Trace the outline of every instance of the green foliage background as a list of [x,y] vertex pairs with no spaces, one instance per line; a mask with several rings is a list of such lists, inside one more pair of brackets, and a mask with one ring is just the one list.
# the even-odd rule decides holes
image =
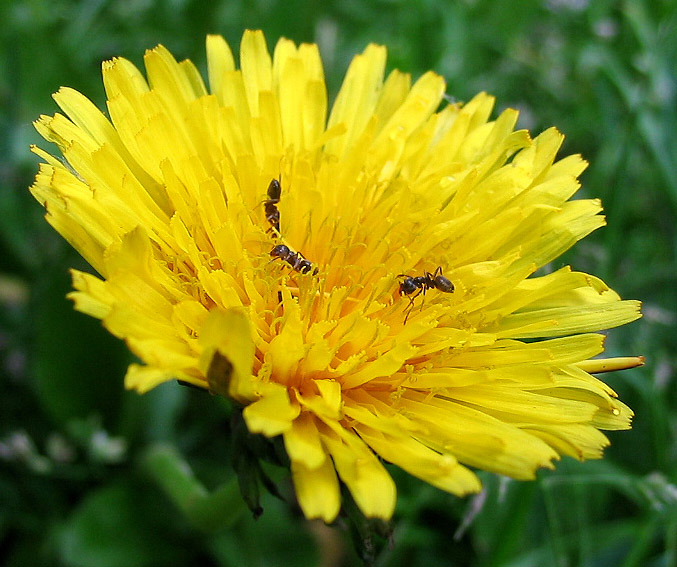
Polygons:
[[[331,95],[335,94],[350,58],[372,41],[389,46],[389,64],[418,76],[430,68],[447,77],[449,95],[464,101],[482,89],[497,95],[499,110],[511,105],[522,111],[520,125],[536,132],[554,124],[567,135],[564,153],[581,153],[592,162],[584,177],[583,195],[601,197],[610,224],[581,243],[560,262],[600,276],[624,297],[644,300],[644,319],[608,335],[609,355],[645,354],[647,366],[605,377],[637,413],[633,431],[613,433],[606,460],[580,464],[567,459],[532,483],[519,483],[484,474],[485,494],[460,501],[394,470],[400,492],[392,546],[376,547],[377,566],[677,566],[676,356],[677,262],[677,14],[674,1],[513,0],[327,0],[246,0],[210,2],[195,0],[19,0],[0,3],[0,380],[0,563],[9,567],[44,565],[116,567],[176,566],[362,565],[344,522],[332,530],[305,522],[293,508],[270,496],[263,496],[264,515],[255,522],[240,500],[232,469],[232,410],[216,398],[169,383],[143,397],[123,391],[122,378],[130,357],[124,346],[107,334],[98,322],[75,312],[64,296],[69,290],[68,267],[86,268],[82,261],[43,220],[41,207],[27,193],[39,161],[27,149],[40,141],[30,124],[39,114],[57,111],[50,95],[62,85],[73,86],[104,107],[100,61],[121,54],[141,67],[144,50],[162,42],[179,58],[190,58],[205,69],[204,34],[222,33],[236,50],[244,28],[264,28],[271,48],[279,36],[320,43]],[[268,470],[289,498],[289,480],[283,470]]]

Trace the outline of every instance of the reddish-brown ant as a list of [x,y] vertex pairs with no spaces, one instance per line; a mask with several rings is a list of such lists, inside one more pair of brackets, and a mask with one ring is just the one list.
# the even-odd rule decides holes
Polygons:
[[281,190],[281,185],[279,179],[273,178],[268,186],[267,193],[268,199],[264,201],[264,208],[267,222],[268,221],[272,227],[268,230],[274,230],[278,235],[280,230],[280,213],[276,205],[280,202]]
[[[270,255],[273,261],[279,259],[289,264],[295,270],[303,274],[311,272],[313,276],[318,273],[318,269],[300,253],[294,251],[284,244],[278,244],[271,250]],[[268,231],[274,230],[278,236],[280,232],[280,213],[277,208],[281,195],[281,184],[279,178],[273,178],[269,184],[267,191],[268,199],[264,201],[264,206],[266,219],[271,226]]]
[[303,274],[308,273],[312,271],[312,275],[316,275],[318,273],[318,269],[313,267],[312,263],[303,257],[300,253],[292,251],[289,247],[283,244],[278,244],[271,250],[270,254],[273,258],[271,262],[277,259],[287,262],[293,269]]
[[[454,285],[450,280],[442,275],[442,269],[439,265],[433,273],[425,271],[423,276],[412,277],[405,274],[400,274],[396,277],[402,277],[405,279],[400,282],[399,289],[400,295],[407,295],[410,303],[407,309],[407,313],[405,317],[404,324],[406,323],[414,304],[414,299],[421,294],[425,297],[426,291],[433,288],[445,293],[452,293],[454,290]],[[424,306],[422,302],[421,308]]]

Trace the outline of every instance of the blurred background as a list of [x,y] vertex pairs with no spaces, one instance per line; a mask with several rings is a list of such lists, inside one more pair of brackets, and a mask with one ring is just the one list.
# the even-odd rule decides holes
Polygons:
[[[70,289],[69,267],[88,268],[43,219],[43,210],[27,193],[39,161],[27,148],[40,140],[30,124],[40,114],[58,110],[50,95],[63,85],[74,87],[104,108],[100,62],[120,54],[141,67],[144,50],[162,42],[179,59],[190,58],[205,72],[204,35],[222,33],[236,52],[244,28],[263,28],[271,49],[279,36],[319,44],[332,98],[352,57],[372,41],[389,46],[389,64],[418,76],[429,68],[447,77],[449,96],[466,101],[481,89],[497,96],[497,112],[509,106],[521,110],[520,126],[536,133],[554,124],[567,136],[563,153],[582,153],[590,162],[581,196],[601,197],[609,223],[557,262],[601,277],[623,297],[643,300],[644,319],[608,333],[608,356],[645,354],[647,366],[603,377],[636,412],[633,431],[612,433],[606,460],[581,464],[567,459],[529,484],[483,474],[486,492],[476,498],[458,500],[393,469],[400,493],[393,531],[394,547],[377,541],[373,555],[378,566],[677,566],[676,354],[677,350],[677,11],[674,1],[513,0],[244,0],[205,2],[198,0],[4,0],[0,10],[0,564],[13,567],[38,565],[115,567],[176,566],[349,566],[362,564],[345,521],[332,530],[306,520],[273,496],[263,495],[264,514],[256,521],[241,502],[231,466],[233,425],[227,403],[171,382],[143,396],[123,391],[123,376],[131,358],[124,345],[105,332],[98,321],[76,313],[64,296]],[[288,497],[290,480],[283,470],[266,470]]]

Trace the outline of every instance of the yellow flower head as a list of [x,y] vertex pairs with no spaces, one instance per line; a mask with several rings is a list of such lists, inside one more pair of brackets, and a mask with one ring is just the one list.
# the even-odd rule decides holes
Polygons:
[[493,97],[481,93],[466,104],[444,104],[445,80],[430,71],[412,85],[410,76],[395,70],[384,79],[386,48],[372,44],[353,60],[328,118],[326,89],[318,46],[281,39],[270,57],[262,32],[248,30],[242,38],[239,70],[223,37],[207,37],[209,89],[191,61],[178,62],[161,46],[145,53],[146,78],[125,58],[103,63],[109,119],[80,93],[63,87],[54,97],[66,115],[41,116],[36,129],[63,153],[63,162],[34,147],[44,160],[31,191],[47,210],[47,220],[78,250],[101,277],[73,270],[75,308],[100,320],[143,361],[128,368],[126,386],[142,392],[176,378],[224,394],[241,404],[249,430],[270,437],[283,435],[299,503],[307,517],[332,521],[340,510],[340,478],[366,516],[390,518],[397,494],[383,460],[458,496],[481,488],[472,466],[526,480],[564,454],[580,459],[599,458],[608,441],[599,430],[629,429],[632,413],[609,387],[589,373],[640,364],[641,358],[589,360],[603,351],[603,336],[595,332],[639,318],[639,302],[623,301],[598,278],[566,268],[534,274],[604,222],[598,200],[571,200],[586,162],[577,154],[555,161],[563,136],[553,128],[532,139],[527,131],[514,130],[518,112],[508,109],[492,120]]

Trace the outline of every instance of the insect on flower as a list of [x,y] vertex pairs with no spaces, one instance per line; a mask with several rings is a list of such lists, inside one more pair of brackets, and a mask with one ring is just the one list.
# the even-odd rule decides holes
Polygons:
[[[425,271],[423,276],[417,276],[413,277],[405,274],[400,274],[397,276],[406,278],[400,282],[399,289],[400,295],[407,295],[410,302],[407,311],[404,321],[405,325],[414,304],[414,300],[421,294],[425,295],[426,291],[433,288],[445,293],[452,293],[454,290],[454,285],[449,279],[442,275],[442,269],[439,265],[433,273]],[[424,305],[422,301],[421,308]]]
[[[395,512],[397,489],[384,461],[459,497],[482,490],[475,468],[527,481],[565,455],[581,460],[601,458],[608,441],[601,430],[630,429],[633,412],[593,373],[642,365],[642,357],[597,358],[605,350],[602,331],[640,318],[640,302],[622,299],[600,279],[566,266],[544,273],[540,271],[605,222],[598,199],[574,199],[586,161],[579,155],[557,157],[564,138],[554,127],[534,135],[514,129],[519,113],[510,107],[492,117],[494,98],[483,92],[464,103],[445,104],[446,80],[430,71],[414,81],[407,72],[387,71],[387,48],[370,44],[352,60],[334,103],[329,102],[319,46],[280,39],[271,55],[262,31],[247,30],[241,39],[239,71],[231,48],[221,36],[207,37],[208,82],[199,78],[194,64],[179,62],[161,45],[143,55],[148,77],[122,56],[102,64],[106,112],[72,88],[61,88],[54,98],[63,111],[38,117],[36,129],[57,152],[32,148],[42,160],[31,193],[46,210],[47,221],[93,266],[91,271],[73,270],[75,309],[97,318],[140,359],[129,366],[124,384],[140,394],[174,378],[226,396],[242,407],[242,417],[250,433],[283,440],[299,505],[307,518],[333,523],[341,511],[343,487],[366,518],[389,520]],[[440,266],[431,273],[418,270],[398,276],[403,249],[413,258],[429,258]],[[421,306],[430,289],[430,318],[418,328],[403,326],[421,295]],[[460,281],[470,293],[450,309],[431,309],[437,291],[460,296]],[[397,291],[409,301],[395,308],[391,300]],[[452,267],[457,291],[441,271]],[[287,283],[320,272],[322,279]],[[260,269],[278,259],[283,268]]]
[[280,213],[276,206],[279,203],[281,194],[281,185],[279,179],[275,178],[271,180],[267,190],[268,199],[264,201],[264,207],[266,219],[271,225],[267,232],[274,231],[279,235],[280,227]]
[[287,246],[283,244],[274,246],[270,253],[273,258],[271,262],[277,259],[287,262],[293,269],[303,274],[308,273],[312,271],[312,275],[316,275],[318,273],[318,269],[313,267],[312,263],[303,257],[301,253],[295,252]]

